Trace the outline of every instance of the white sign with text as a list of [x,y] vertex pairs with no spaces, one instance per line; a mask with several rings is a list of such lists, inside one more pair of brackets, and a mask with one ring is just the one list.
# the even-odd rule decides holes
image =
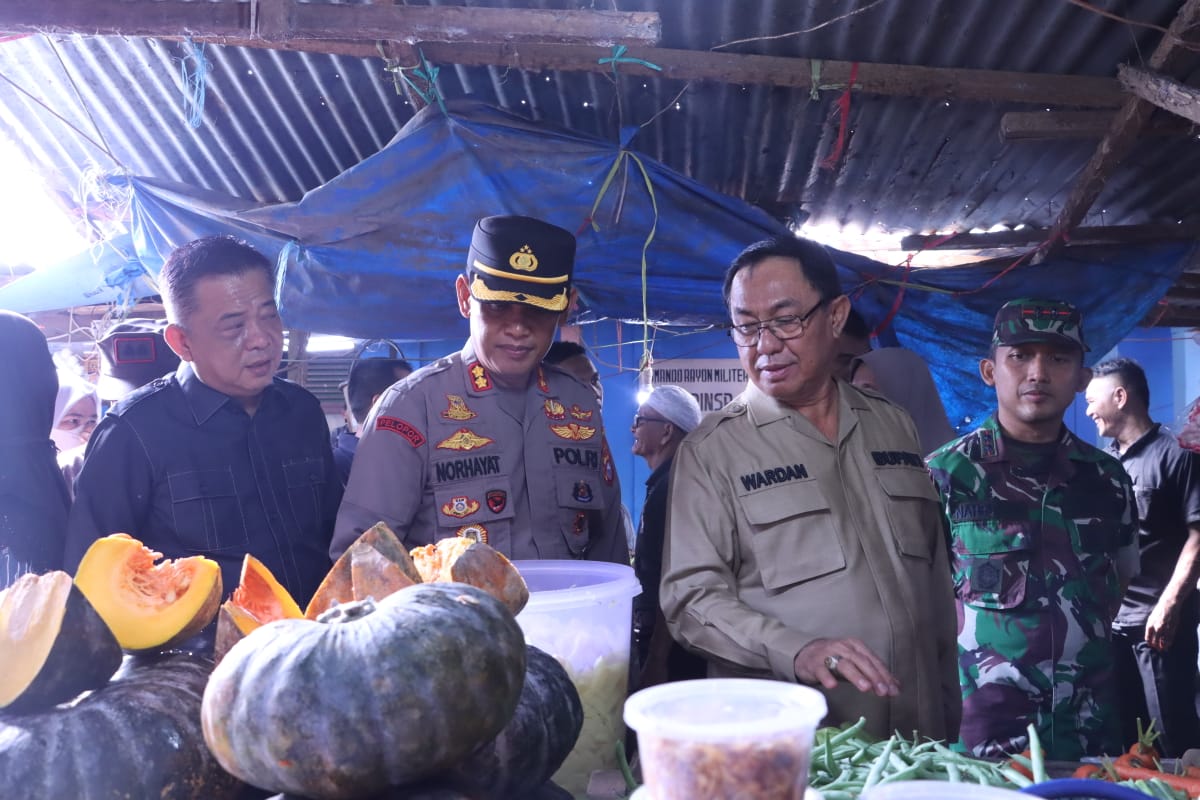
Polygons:
[[676,385],[692,393],[696,398],[703,413],[719,410],[745,389],[748,377],[737,358],[714,359],[673,359],[656,362],[654,366],[654,385]]

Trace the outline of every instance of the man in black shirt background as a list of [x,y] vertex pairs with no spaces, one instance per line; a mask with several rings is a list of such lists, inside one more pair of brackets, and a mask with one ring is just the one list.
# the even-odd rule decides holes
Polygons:
[[164,266],[159,279],[169,322],[165,332],[166,341],[183,362],[174,374],[153,380],[113,406],[89,442],[68,524],[65,565],[73,571],[93,540],[117,532],[127,533],[170,558],[201,554],[219,563],[225,595],[237,586],[244,554],[250,553],[262,561],[303,608],[330,567],[328,549],[342,489],[334,469],[327,425],[318,400],[304,388],[276,376],[282,358],[283,327],[274,299],[274,266],[261,253],[231,237],[211,235],[176,248]]
[[334,445],[333,456],[337,471],[343,487],[347,484],[362,428],[376,400],[392,385],[413,372],[411,364],[404,359],[382,358],[368,358],[355,361],[350,370],[345,391],[349,410],[354,422],[354,430],[339,432]]
[[1180,757],[1185,749],[1200,745],[1200,730],[1194,700],[1197,653],[1197,624],[1200,601],[1194,589],[1200,573],[1200,465],[1197,455],[1180,447],[1175,437],[1149,418],[1149,389],[1144,370],[1133,360],[1118,358],[1098,364],[1086,392],[1087,414],[1096,424],[1101,436],[1113,438],[1108,451],[1118,458],[1131,478],[1138,508],[1140,569],[1130,583],[1113,626],[1113,633],[1124,742],[1135,741],[1136,719],[1148,725],[1152,719],[1162,736],[1157,745],[1166,757]]

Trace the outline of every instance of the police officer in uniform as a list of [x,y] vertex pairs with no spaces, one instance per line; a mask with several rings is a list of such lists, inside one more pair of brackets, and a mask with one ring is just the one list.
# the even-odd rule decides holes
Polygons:
[[725,278],[725,300],[732,317],[730,332],[751,384],[723,410],[708,415],[682,442],[674,458],[661,594],[662,609],[673,638],[709,659],[709,675],[766,678],[810,684],[823,690],[830,706],[826,724],[853,722],[865,715],[869,732],[884,738],[896,730],[940,739],[957,734],[960,698],[955,675],[953,598],[936,494],[923,464],[914,425],[905,412],[874,393],[857,389],[836,377],[837,340],[850,309],[831,258],[821,245],[789,236],[752,245],[735,259]]
[[465,272],[455,280],[459,312],[470,321],[470,338],[462,350],[424,367],[394,385],[380,398],[365,423],[330,549],[335,559],[367,528],[382,520],[411,548],[456,535],[478,538],[513,559],[589,559],[628,563],[629,556],[621,519],[619,483],[605,438],[598,401],[590,388],[560,368],[541,363],[570,304],[576,239],[567,231],[531,217],[497,216],[480,219],[474,230]]

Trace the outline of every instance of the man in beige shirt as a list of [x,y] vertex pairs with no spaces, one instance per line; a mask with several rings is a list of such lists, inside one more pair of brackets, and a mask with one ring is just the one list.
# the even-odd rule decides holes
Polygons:
[[751,382],[746,391],[721,411],[710,415],[683,442],[675,457],[661,595],[661,605],[673,637],[710,660],[710,675],[771,678],[819,686],[829,702],[828,725],[866,717],[869,731],[883,737],[897,730],[938,738],[956,738],[961,706],[956,667],[954,603],[936,493],[921,458],[915,427],[906,413],[873,392],[859,390],[834,377],[839,335],[849,310],[829,254],[817,243],[789,237],[754,244],[736,258],[725,278],[724,297],[732,318],[730,332]]

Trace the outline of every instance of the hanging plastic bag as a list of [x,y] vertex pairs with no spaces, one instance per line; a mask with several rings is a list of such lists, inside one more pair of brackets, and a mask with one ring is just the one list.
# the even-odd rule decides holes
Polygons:
[[1196,452],[1200,453],[1200,397],[1191,402],[1177,421],[1175,429],[1179,431],[1178,440],[1181,447]]

